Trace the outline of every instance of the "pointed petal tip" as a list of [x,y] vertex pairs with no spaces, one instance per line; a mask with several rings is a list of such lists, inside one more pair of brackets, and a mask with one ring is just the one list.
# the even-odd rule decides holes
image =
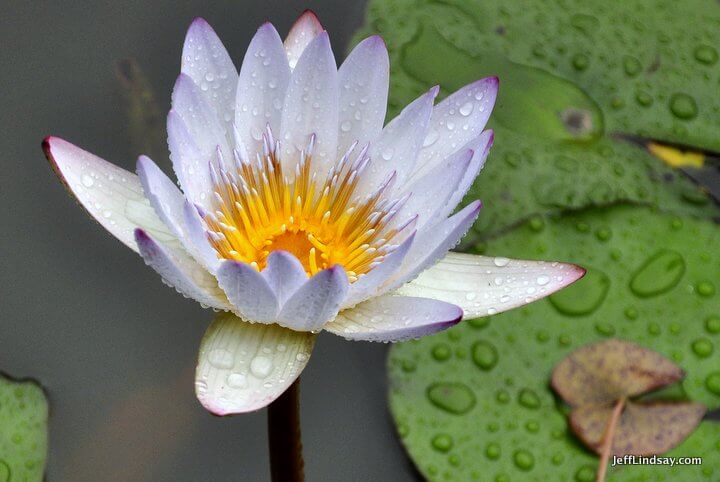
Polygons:
[[427,95],[430,95],[433,99],[436,98],[440,91],[440,86],[439,84],[432,87],[428,90]]
[[306,27],[310,27],[317,32],[323,31],[323,27],[318,17],[313,10],[309,9],[305,9],[293,24],[293,29],[296,25],[305,24]]
[[189,29],[210,27],[209,23],[202,17],[197,16],[199,17],[194,17],[190,24]]

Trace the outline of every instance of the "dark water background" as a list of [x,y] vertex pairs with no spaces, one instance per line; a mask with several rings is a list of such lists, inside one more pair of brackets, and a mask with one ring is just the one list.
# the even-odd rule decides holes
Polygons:
[[[18,377],[37,377],[48,390],[51,406],[48,481],[260,481],[269,479],[264,411],[222,420],[202,410],[193,393],[193,371],[200,339],[213,314],[165,287],[140,258],[108,234],[67,195],[43,157],[39,142],[48,134],[60,136],[132,171],[138,154],[129,147],[127,123],[113,68],[116,59],[135,57],[156,89],[162,112],[168,111],[171,89],[179,69],[184,32],[194,16],[203,16],[214,26],[238,66],[251,37],[262,21],[271,20],[283,35],[304,8],[314,8],[330,33],[337,57],[342,58],[351,33],[362,23],[365,1],[207,1],[35,1],[7,1],[0,16],[0,274],[0,369]],[[302,411],[307,481],[414,480],[412,469],[397,441],[386,405],[385,345],[348,342],[324,333],[302,378]]]

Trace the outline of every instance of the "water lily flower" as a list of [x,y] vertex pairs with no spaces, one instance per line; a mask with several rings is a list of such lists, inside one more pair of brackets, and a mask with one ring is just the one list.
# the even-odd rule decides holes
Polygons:
[[196,377],[196,396],[209,411],[220,415],[252,411],[268,405],[290,386],[307,364],[318,332],[325,330],[351,340],[393,342],[433,334],[466,319],[494,314],[537,300],[577,280],[585,271],[574,265],[552,262],[510,260],[449,252],[473,224],[481,208],[478,200],[454,212],[484,163],[493,141],[493,132],[484,129],[496,99],[499,80],[491,76],[469,84],[435,105],[438,86],[425,92],[385,126],[390,61],[382,38],[373,35],[358,44],[338,69],[327,33],[309,11],[295,23],[284,43],[270,22],[261,26],[250,43],[239,73],[212,28],[200,18],[189,27],[183,50],[181,72],[175,84],[166,127],[172,163],[181,189],[148,157],[140,156],[135,175],[59,138],[45,138],[45,153],[62,181],[101,225],[135,252],[179,293],[222,312],[202,339]]

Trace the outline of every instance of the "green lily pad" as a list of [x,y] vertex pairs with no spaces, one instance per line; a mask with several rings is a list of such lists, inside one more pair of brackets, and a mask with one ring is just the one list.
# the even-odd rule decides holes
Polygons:
[[41,387],[33,381],[15,381],[0,375],[0,482],[31,482],[43,480],[47,450],[47,437],[48,403]]
[[[643,206],[620,205],[529,221],[486,245],[487,254],[532,259],[557,259],[577,263],[589,269],[588,275],[569,289],[589,295],[542,301],[493,317],[467,321],[443,333],[392,347],[389,360],[390,406],[404,444],[423,475],[434,480],[594,480],[598,459],[570,433],[565,410],[549,386],[553,366],[575,349],[595,341],[617,337],[657,351],[677,363],[687,374],[680,387],[685,398],[705,405],[711,410],[720,406],[720,296],[714,287],[720,278],[720,255],[715,248],[720,241],[720,231],[711,221],[684,219]],[[689,438],[666,455],[704,457],[703,466],[621,466],[608,468],[611,480],[716,480],[720,472],[720,423],[705,420]],[[473,404],[458,414],[456,401],[442,400],[442,393],[457,400],[459,392]],[[451,392],[434,392],[436,400],[429,399],[429,388],[440,383],[452,388]],[[683,271],[678,275],[678,256],[682,259]],[[643,270],[652,270],[654,277],[643,276]],[[659,267],[649,260],[662,260]]]
[[470,242],[497,233],[533,215],[624,201],[654,204],[670,212],[710,217],[718,215],[717,207],[688,179],[641,148],[619,139],[616,134],[637,135],[710,149],[720,149],[716,128],[720,120],[720,103],[715,72],[718,55],[713,45],[720,45],[720,5],[710,1],[634,0],[611,5],[603,2],[536,2],[489,0],[374,0],[369,3],[366,25],[356,36],[356,40],[375,32],[384,36],[391,58],[390,116],[434,83],[440,84],[443,96],[480,77],[497,74],[501,80],[500,96],[490,126],[496,130],[496,142],[485,168],[468,197],[487,201]]

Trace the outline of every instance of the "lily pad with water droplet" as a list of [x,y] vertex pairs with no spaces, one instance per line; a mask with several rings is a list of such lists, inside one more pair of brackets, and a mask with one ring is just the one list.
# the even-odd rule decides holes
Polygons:
[[633,0],[619,3],[570,1],[530,2],[515,0],[374,0],[369,3],[366,25],[356,36],[356,41],[372,33],[382,34],[389,48],[392,68],[389,114],[393,115],[432,84],[440,83],[443,96],[478,78],[491,75],[500,76],[500,94],[490,125],[497,132],[493,149],[468,198],[486,200],[484,210],[465,246],[511,227],[534,214],[626,201],[654,204],[669,212],[710,217],[718,215],[718,209],[692,182],[643,149],[618,138],[618,132],[720,151],[720,138],[716,134],[720,111],[715,72],[720,42],[720,4],[698,0],[686,2]]
[[[492,480],[496,477],[523,480],[593,480],[599,459],[579,442],[568,427],[567,414],[549,385],[553,366],[575,349],[611,336],[630,341],[658,352],[687,372],[678,389],[684,398],[706,405],[710,411],[720,406],[720,367],[717,356],[720,349],[720,296],[714,291],[706,297],[698,292],[698,283],[720,280],[720,255],[715,248],[720,242],[720,230],[710,221],[680,218],[643,206],[619,205],[542,219],[543,230],[536,230],[538,223],[526,222],[501,237],[487,242],[486,253],[528,259],[559,259],[602,271],[604,276],[587,276],[574,285],[591,293],[607,291],[599,302],[580,301],[591,310],[561,310],[547,299],[487,319],[465,321],[446,332],[416,341],[393,346],[389,357],[390,405],[404,444],[420,471],[430,480]],[[703,466],[626,466],[609,468],[610,480],[716,480],[720,472],[720,450],[717,444],[720,423],[705,420],[682,444],[667,453],[671,456],[703,456]],[[653,296],[643,296],[643,286],[631,288],[631,283],[662,249],[681,255],[684,269],[679,276],[675,268],[661,271],[673,279],[658,292],[656,279],[648,278]],[[428,397],[428,388],[436,383],[463,385],[473,392],[475,404],[462,415],[438,408]],[[445,452],[435,450],[431,440],[440,433],[451,437],[454,445]],[[432,356],[433,346],[446,345],[451,355],[440,362]]]
[[0,375],[0,482],[28,481],[30,482],[43,480],[47,451],[47,437],[48,403],[42,388],[33,381],[16,381]]

